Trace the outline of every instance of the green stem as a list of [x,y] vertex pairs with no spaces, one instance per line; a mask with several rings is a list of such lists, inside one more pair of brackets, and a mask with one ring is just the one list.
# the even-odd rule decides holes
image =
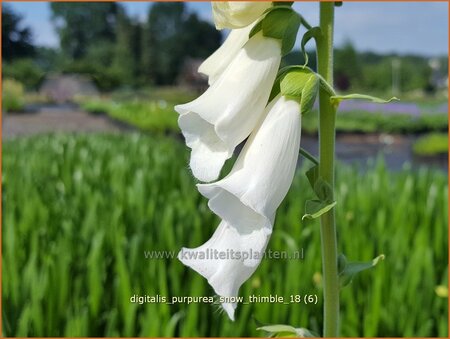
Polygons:
[[[323,337],[339,337],[339,281],[337,263],[337,244],[335,220],[334,208],[321,216],[321,231],[324,295],[324,322]],[[334,178],[335,138],[335,127],[336,107],[333,106],[330,99],[330,94],[325,90],[322,87],[319,92],[319,102],[320,106],[319,121],[319,159],[320,163],[319,168],[319,174],[334,190]],[[333,37],[334,15],[334,2],[320,2],[320,21],[321,35],[317,40],[318,73],[330,84],[333,85]]]
[[304,149],[302,148],[300,148],[299,153],[304,157],[316,165],[319,165],[319,161],[310,153]]

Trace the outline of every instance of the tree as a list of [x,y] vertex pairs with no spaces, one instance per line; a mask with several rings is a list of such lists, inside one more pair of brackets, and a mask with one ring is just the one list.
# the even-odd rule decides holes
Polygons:
[[200,20],[196,14],[191,14],[183,24],[184,27],[183,32],[183,44],[186,55],[195,58],[206,58],[215,50],[220,46],[222,38],[221,33],[212,27],[210,23]]
[[363,80],[363,76],[360,58],[354,47],[350,41],[347,41],[343,47],[335,50],[335,84],[338,89],[345,90],[361,86]]
[[183,58],[184,54],[180,41],[180,37],[183,32],[183,17],[185,13],[185,4],[181,2],[173,3],[166,3],[158,2],[153,5],[149,11],[147,27],[147,39],[151,44],[147,50],[148,56],[148,60],[147,67],[152,68],[151,72],[153,76],[153,82],[157,84],[167,84],[173,82],[181,67],[179,61]]
[[51,2],[52,18],[60,38],[61,48],[66,55],[74,59],[80,59],[85,56],[89,48],[94,45],[111,42],[115,41],[116,17],[118,5],[114,2],[69,3],[59,2]]
[[143,42],[141,59],[143,73],[151,82],[161,85],[174,83],[182,67],[186,57],[205,58],[220,46],[221,38],[221,34],[209,23],[199,20],[197,16],[188,12],[184,3],[180,2],[174,3],[168,3],[158,2],[151,7],[149,12],[147,24],[144,29],[142,41]]
[[2,56],[3,60],[8,61],[19,58],[33,56],[35,52],[35,49],[32,43],[32,33],[30,27],[22,27],[21,21],[23,17],[13,12],[13,10],[6,4],[4,4],[2,10]]
[[113,68],[121,78],[125,84],[130,84],[133,80],[135,73],[135,69],[136,61],[133,55],[132,45],[133,33],[133,29],[134,27],[130,19],[126,14],[124,9],[120,7],[117,14],[116,36],[116,40],[114,52],[114,57],[112,65]]

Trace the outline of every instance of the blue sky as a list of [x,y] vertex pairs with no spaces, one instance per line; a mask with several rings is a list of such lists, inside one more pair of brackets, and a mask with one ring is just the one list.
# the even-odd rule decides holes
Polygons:
[[[433,56],[448,54],[448,3],[428,1],[420,2],[344,2],[344,6],[336,8],[336,20],[335,39],[337,46],[346,40],[351,40],[358,50],[364,51],[387,52],[393,52],[402,54],[411,53]],[[38,45],[53,46],[58,46],[58,39],[50,19],[50,5],[45,2],[8,2],[11,7],[24,16],[24,23],[32,27],[35,41]],[[293,6],[313,25],[318,24],[318,10],[319,6],[317,2],[298,2]],[[147,2],[125,2],[124,6],[129,14],[143,20],[146,15],[151,3]],[[188,9],[197,12],[199,16],[207,20],[212,21],[210,4],[203,2],[188,2]]]

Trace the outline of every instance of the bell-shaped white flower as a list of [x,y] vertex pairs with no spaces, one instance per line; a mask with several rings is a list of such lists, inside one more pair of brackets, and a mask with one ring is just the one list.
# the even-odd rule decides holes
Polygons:
[[190,163],[191,169],[195,177],[202,181],[211,181],[217,179],[224,162],[231,157],[236,146],[247,138],[256,125],[264,111],[281,59],[281,46],[279,40],[264,37],[259,32],[247,42],[220,76],[203,95],[189,103],[175,106],[175,110],[180,114],[178,122],[186,141],[187,146],[192,149]]
[[[190,267],[207,279],[217,295],[227,298],[236,298],[240,287],[254,272],[258,266],[262,258],[271,234],[271,228],[262,228],[253,230],[241,229],[230,225],[224,221],[222,221],[210,239],[202,245],[196,248],[191,249],[183,248],[178,255],[179,260],[185,265]],[[226,299],[221,305],[232,321],[234,319],[234,314],[237,304],[234,299]]]
[[250,2],[242,1],[214,1],[212,4],[213,17],[217,29],[229,28],[230,29],[241,28],[246,26],[253,22],[261,16],[265,10],[272,6],[272,2],[258,1],[248,1]]
[[[197,185],[200,192],[209,199],[208,206],[223,220],[210,240],[196,249],[183,249],[178,257],[185,265],[189,266],[205,277],[218,295],[225,297],[237,297],[240,286],[253,274],[260,262],[261,256],[251,258],[251,253],[263,253],[270,238],[276,210],[286,195],[293,180],[299,152],[301,131],[301,120],[299,103],[279,95],[267,107],[264,114],[260,119],[257,129],[250,136],[231,171],[224,179],[214,183]],[[219,253],[232,251],[247,253],[248,258],[244,259],[244,254],[240,260],[229,257],[213,259],[198,258],[193,255],[200,252]],[[222,305],[232,320],[236,303],[226,303]]]
[[221,46],[199,66],[198,72],[207,75],[209,85],[213,84],[219,77],[249,39],[250,32],[257,22],[255,22],[243,28],[231,30],[227,38]]
[[296,101],[287,99],[283,96],[279,96],[266,107],[267,116],[262,119],[260,127],[250,136],[229,174],[218,182],[207,184],[197,184],[200,193],[209,199],[208,205],[212,211],[229,224],[241,228],[250,227],[254,229],[256,224],[260,227],[271,227],[270,219],[274,214],[287,193],[293,179],[299,152],[301,129],[301,118],[299,105]]

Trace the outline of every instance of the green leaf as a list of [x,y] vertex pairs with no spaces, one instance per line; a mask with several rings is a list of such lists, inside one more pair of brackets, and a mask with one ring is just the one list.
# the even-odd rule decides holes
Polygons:
[[301,18],[290,6],[276,6],[270,8],[270,10],[262,20],[262,30],[264,36],[281,40],[282,46],[281,51],[283,56],[291,51],[296,41],[297,33],[301,23]]
[[306,213],[307,214],[303,215],[302,220],[307,219],[315,219],[319,217],[330,210],[335,206],[337,202],[335,201],[329,204],[319,200],[307,200],[305,204],[305,209]]
[[279,324],[281,325],[269,325],[257,328],[257,330],[262,330],[267,332],[272,336],[277,337],[275,338],[290,337],[302,337],[300,338],[309,337],[319,337],[311,331],[307,329],[303,328],[294,328],[293,326],[287,325],[283,325]]
[[301,48],[305,61],[304,65],[305,67],[308,63],[308,55],[305,48],[306,44],[313,38],[317,41],[318,37],[322,34],[321,32],[321,28],[319,27],[311,27],[303,36],[301,42]]
[[378,256],[372,260],[368,262],[347,262],[345,256],[341,254],[340,257],[341,257],[340,261],[346,263],[342,269],[339,274],[341,288],[344,287],[350,283],[356,274],[360,272],[371,268],[375,266],[382,260],[385,258],[384,253]]
[[360,94],[348,94],[350,95],[338,96],[340,95],[335,95],[330,98],[331,101],[335,104],[339,104],[341,101],[346,100],[357,99],[370,101],[371,102],[383,104],[384,103],[388,103],[395,100],[396,101],[400,99],[393,97],[387,100],[368,95]]

